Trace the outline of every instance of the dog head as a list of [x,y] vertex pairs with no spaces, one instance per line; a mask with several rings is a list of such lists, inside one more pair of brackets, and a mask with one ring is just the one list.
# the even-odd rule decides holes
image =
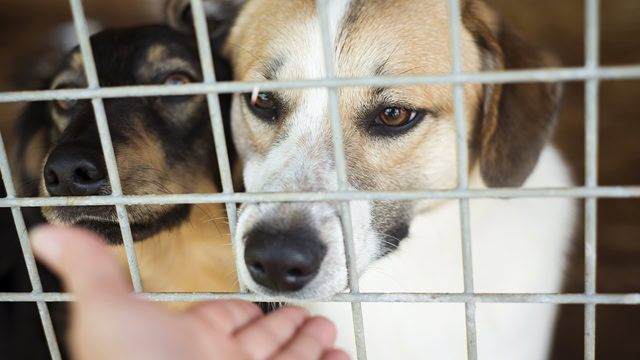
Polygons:
[[[455,131],[451,85],[408,85],[387,87],[350,87],[337,90],[350,190],[417,190],[454,188],[457,183]],[[232,126],[234,141],[244,165],[244,179],[247,192],[317,192],[337,190],[327,89],[306,88],[233,95]],[[327,297],[347,289],[347,271],[339,206],[335,203],[262,203],[242,205],[237,229],[239,274],[250,289],[263,294],[285,296],[295,299]],[[451,72],[448,2],[440,0],[407,0],[395,1],[328,1],[331,49],[337,77],[387,76]],[[480,186],[520,186],[535,166],[540,150],[551,135],[559,102],[559,89],[553,83],[499,85],[466,84],[464,90],[471,172],[480,174],[471,183]],[[314,0],[281,1],[257,0],[248,2],[242,9],[230,33],[226,47],[236,79],[250,81],[316,79],[325,77],[320,26]],[[461,46],[464,72],[550,66],[553,58],[525,42],[510,26],[480,1],[463,1]],[[408,228],[414,214],[438,206],[438,202],[414,201],[351,201],[353,232],[358,269],[362,271],[373,261],[391,251],[408,233]]]
[[[205,95],[189,96],[177,96],[105,99],[104,104],[122,187],[125,195],[217,192],[219,185],[213,140]],[[15,158],[22,193],[29,196],[75,196],[108,195],[111,190],[91,100],[59,100],[29,104],[18,122],[20,139]],[[101,87],[153,84],[173,85],[202,81],[202,75],[195,38],[175,31],[165,26],[145,26],[128,29],[104,31],[90,37]],[[81,207],[42,207],[43,216],[51,223],[80,225],[99,233],[113,243],[118,243],[122,240],[114,206],[99,206]],[[191,205],[137,205],[127,207],[134,240],[142,240],[159,232],[177,226],[186,220],[190,213]],[[82,88],[87,86],[80,49],[76,48],[67,55],[63,63],[47,84],[50,89]],[[228,78],[230,73],[227,65],[217,61],[215,65],[220,78]]]

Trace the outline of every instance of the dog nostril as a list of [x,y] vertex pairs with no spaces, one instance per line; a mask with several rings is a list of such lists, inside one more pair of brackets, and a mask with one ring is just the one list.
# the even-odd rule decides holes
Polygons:
[[74,175],[77,180],[86,181],[90,181],[91,179],[89,175],[87,170],[82,168],[80,168],[75,170],[75,174]]
[[55,186],[59,184],[59,181],[58,177],[54,171],[50,169],[48,169],[47,171],[46,169],[44,176],[45,184],[51,186]]
[[258,275],[262,275],[265,274],[265,269],[263,265],[259,263],[254,263],[256,264],[250,264],[249,267],[252,273],[254,273]]
[[74,180],[78,182],[85,183],[95,182],[93,181],[99,180],[103,177],[95,169],[91,169],[86,167],[79,167],[74,172]]
[[306,275],[299,268],[295,268],[286,272],[286,279],[288,282],[292,282],[292,283],[297,281]]

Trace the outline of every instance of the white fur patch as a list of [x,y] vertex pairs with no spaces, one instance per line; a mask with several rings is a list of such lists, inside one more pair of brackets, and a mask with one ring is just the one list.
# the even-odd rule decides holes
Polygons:
[[[473,199],[470,203],[472,248],[475,291],[482,293],[555,293],[560,290],[566,256],[569,248],[576,211],[575,200],[566,198],[548,199]],[[361,292],[402,292],[459,293],[463,291],[463,283],[458,201],[454,201],[414,218],[409,237],[403,241],[395,252],[371,264],[360,280]],[[368,359],[466,359],[465,317],[463,304],[403,304],[363,303],[363,310]],[[540,360],[546,358],[557,306],[546,304],[477,304],[477,329],[479,358],[497,360]],[[524,187],[560,187],[571,186],[568,169],[555,149],[548,147],[542,153],[537,167]],[[307,307],[315,314],[326,316],[335,321],[339,332],[337,346],[347,349],[355,356],[350,304],[332,303],[308,303]]]

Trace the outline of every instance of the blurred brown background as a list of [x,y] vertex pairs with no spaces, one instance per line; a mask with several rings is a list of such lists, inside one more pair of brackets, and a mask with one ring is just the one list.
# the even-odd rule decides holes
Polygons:
[[[600,87],[599,108],[599,185],[640,185],[640,81],[636,80],[602,82]],[[598,201],[598,262],[597,291],[605,293],[640,292],[640,199],[603,199]],[[582,66],[584,62],[584,5],[582,0],[486,0],[498,9],[530,40],[557,53],[565,66]],[[602,65],[640,64],[640,0],[601,0],[600,61]],[[596,353],[597,359],[640,359],[640,306],[597,306]],[[575,82],[566,84],[563,112],[556,136],[556,142],[572,165],[577,184],[584,184],[584,84]],[[583,328],[584,306],[563,306],[559,320],[553,359],[583,359]],[[565,292],[584,292],[584,234],[581,220],[567,276]]]
[[[22,1],[0,0],[0,92],[32,87],[31,77],[38,72],[33,70],[33,60],[50,52],[59,25],[72,19],[67,1],[36,0]],[[640,81],[636,80],[602,82],[600,89],[600,129],[599,182],[603,185],[640,185]],[[598,204],[598,291],[607,293],[640,292],[640,199],[601,199]],[[517,27],[528,39],[555,52],[566,66],[581,66],[584,62],[584,6],[582,0],[487,0]],[[601,0],[601,46],[600,57],[602,65],[640,64],[640,0]],[[598,306],[597,311],[597,359],[640,359],[640,306]],[[571,164],[577,184],[582,184],[584,177],[584,87],[581,82],[566,83],[563,115],[557,132],[556,141]],[[83,0],[87,17],[98,21],[105,26],[124,26],[161,21],[162,0]],[[583,359],[583,306],[563,306],[559,320],[553,359]],[[567,270],[566,292],[583,292],[583,231],[580,223],[570,265]],[[0,104],[0,130],[6,142],[11,143],[11,123],[17,116],[22,104]]]

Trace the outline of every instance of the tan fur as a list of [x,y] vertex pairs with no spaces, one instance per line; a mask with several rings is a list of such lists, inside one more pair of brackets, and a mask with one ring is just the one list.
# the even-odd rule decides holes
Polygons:
[[[235,266],[225,208],[223,204],[193,205],[189,219],[180,226],[172,230],[163,232],[145,240],[134,244],[144,290],[151,292],[236,292],[238,288]],[[214,193],[218,192],[209,179],[194,179],[194,191],[201,193]],[[121,263],[123,272],[128,273],[128,265],[124,246],[111,247]],[[166,304],[175,309],[181,309],[191,306],[188,302],[173,302]]]
[[69,65],[70,63],[71,68],[81,71],[84,70],[83,64],[83,60],[81,51],[79,49],[75,51],[74,51],[70,58]]
[[[224,206],[220,204],[205,204],[195,206],[188,221],[181,226],[173,230],[163,232],[144,241],[135,243],[135,248],[144,290],[152,292],[231,292],[238,291],[230,236]],[[123,272],[128,273],[126,256],[123,246],[112,247],[123,268]],[[187,307],[190,303],[175,303],[170,306],[177,308]]]
[[[46,155],[46,149],[44,145],[47,136],[46,132],[43,128],[35,134],[30,140],[23,158],[17,159],[12,155],[12,169],[20,169],[23,171],[15,171],[14,175],[16,187],[16,190],[20,196],[22,192],[26,187],[26,186],[33,181],[37,181],[40,176],[40,172]],[[17,150],[13,149],[12,153],[16,154]]]
[[198,74],[199,70],[194,68],[192,64],[184,59],[177,57],[172,57],[170,50],[165,45],[157,44],[148,49],[146,55],[146,62],[138,71],[137,75],[142,81],[151,83],[154,79],[152,78],[159,72],[165,71],[167,72],[177,68],[181,69],[185,71],[195,78],[199,78]]
[[155,44],[148,49],[147,54],[147,62],[158,62],[165,59],[168,55],[168,51],[167,47],[161,44]]

